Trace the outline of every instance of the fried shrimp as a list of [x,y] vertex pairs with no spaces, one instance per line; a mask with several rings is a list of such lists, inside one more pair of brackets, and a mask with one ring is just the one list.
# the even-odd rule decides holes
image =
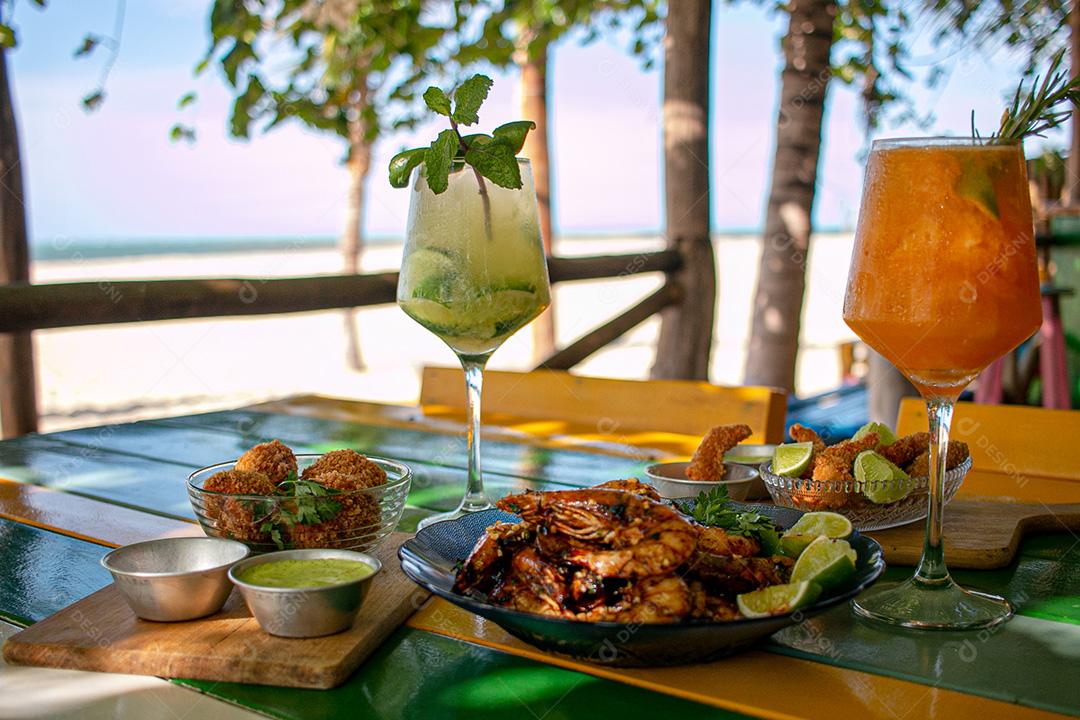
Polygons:
[[899,438],[889,445],[882,447],[878,451],[881,455],[897,466],[902,467],[909,464],[919,455],[927,451],[929,444],[929,433],[924,431],[915,433]]
[[861,452],[874,449],[877,445],[879,440],[877,433],[871,432],[859,440],[847,440],[826,448],[819,454],[814,465],[812,479],[816,481],[848,482],[854,480],[852,469],[855,457]]
[[[958,466],[970,457],[970,450],[965,442],[950,439],[946,456],[946,469],[951,470]],[[926,450],[914,458],[906,470],[909,475],[919,477],[927,477],[929,473],[929,464],[930,452]]]
[[694,453],[686,472],[687,479],[698,481],[720,481],[724,476],[727,470],[723,464],[724,454],[751,435],[752,431],[747,424],[716,426],[709,430]]

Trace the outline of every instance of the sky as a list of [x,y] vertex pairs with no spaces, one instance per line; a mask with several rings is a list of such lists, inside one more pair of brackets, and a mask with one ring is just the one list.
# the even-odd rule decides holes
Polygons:
[[[140,0],[126,3],[119,55],[105,83],[107,98],[98,112],[83,112],[79,100],[96,87],[109,53],[100,48],[90,58],[74,59],[72,53],[87,33],[112,35],[118,0],[52,0],[43,12],[26,0],[16,0],[14,21],[20,44],[9,60],[23,150],[31,236],[37,244],[84,238],[231,237],[331,237],[338,234],[344,217],[346,180],[340,140],[290,124],[245,142],[226,137],[230,98],[221,75],[211,70],[196,80],[192,72],[207,43],[208,0]],[[571,37],[555,48],[550,78],[556,226],[559,233],[656,233],[662,228],[661,73],[644,69],[615,37],[583,46]],[[787,18],[751,3],[714,4],[711,137],[714,229],[751,230],[763,225],[782,60],[779,43]],[[936,115],[932,127],[885,126],[877,136],[967,134],[973,109],[984,130],[991,130],[1019,76],[1020,60],[1006,53],[968,49],[950,56],[918,46],[912,64],[922,71],[941,63],[952,68],[948,81],[934,90],[912,88],[920,112]],[[865,143],[856,94],[836,81],[830,86],[815,215],[818,228],[851,228],[857,216]],[[408,193],[391,188],[384,173],[389,158],[402,147],[425,143],[435,134],[431,126],[383,139],[376,145],[364,228],[373,236],[401,236],[404,232]],[[489,128],[518,117],[515,74],[495,73],[495,88],[481,112],[481,125]],[[171,143],[167,132],[178,120],[196,128],[199,137],[193,145]],[[192,89],[200,94],[196,105],[178,111],[177,99]]]

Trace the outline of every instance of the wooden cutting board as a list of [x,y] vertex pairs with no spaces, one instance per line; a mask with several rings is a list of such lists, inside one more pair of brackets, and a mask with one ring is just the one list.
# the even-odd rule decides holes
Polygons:
[[[1080,504],[1030,504],[964,500],[954,500],[947,505],[944,512],[945,552],[946,562],[952,568],[989,569],[1007,566],[1014,558],[1023,535],[1042,532],[1080,532]],[[880,543],[887,563],[895,565],[915,565],[921,556],[926,521],[918,521],[901,527],[865,533]]]
[[401,572],[396,550],[409,535],[394,532],[374,554],[383,562],[383,569],[376,578],[351,630],[322,638],[286,639],[265,634],[251,615],[238,591],[234,591],[222,611],[208,618],[178,623],[157,623],[138,619],[112,584],[10,637],[3,647],[4,658],[10,663],[48,667],[321,689],[334,687],[345,681],[359,665],[427,599],[428,595]]

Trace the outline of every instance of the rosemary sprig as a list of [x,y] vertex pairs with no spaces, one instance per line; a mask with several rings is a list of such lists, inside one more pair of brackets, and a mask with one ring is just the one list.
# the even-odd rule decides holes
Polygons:
[[[1024,95],[1024,81],[1020,83],[1009,106],[1003,113],[999,129],[990,137],[994,139],[1013,141],[1029,136],[1043,136],[1045,132],[1065,122],[1071,115],[1073,105],[1080,104],[1080,78],[1070,78],[1069,73],[1061,68],[1066,49],[1062,49],[1053,56],[1049,69],[1041,80],[1036,76],[1028,92]],[[973,133],[978,138],[978,133],[974,129],[974,113],[972,117]],[[1059,108],[1063,103],[1068,103],[1069,107]]]

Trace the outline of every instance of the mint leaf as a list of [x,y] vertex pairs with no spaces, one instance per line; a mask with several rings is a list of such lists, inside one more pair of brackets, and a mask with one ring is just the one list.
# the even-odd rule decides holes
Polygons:
[[536,127],[535,123],[531,121],[514,121],[497,127],[493,132],[494,137],[506,139],[512,145],[515,155],[520,152],[525,142],[528,132]]
[[391,185],[396,188],[402,188],[407,187],[412,169],[424,161],[427,148],[416,148],[400,152],[391,159],[389,166],[389,177]]
[[428,186],[434,194],[440,194],[448,188],[448,177],[457,144],[457,134],[452,130],[442,130],[425,153],[425,169]]
[[454,96],[455,107],[451,116],[454,121],[463,125],[473,125],[479,121],[478,110],[487,97],[493,82],[490,78],[481,74],[477,74],[468,79],[455,91]]
[[491,138],[479,137],[470,145],[464,160],[482,175],[501,187],[509,189],[520,189],[522,185],[520,173],[514,149],[510,142],[503,138]]
[[451,103],[449,98],[441,88],[434,86],[430,86],[423,94],[423,98],[428,108],[440,115],[447,116],[451,116]]

